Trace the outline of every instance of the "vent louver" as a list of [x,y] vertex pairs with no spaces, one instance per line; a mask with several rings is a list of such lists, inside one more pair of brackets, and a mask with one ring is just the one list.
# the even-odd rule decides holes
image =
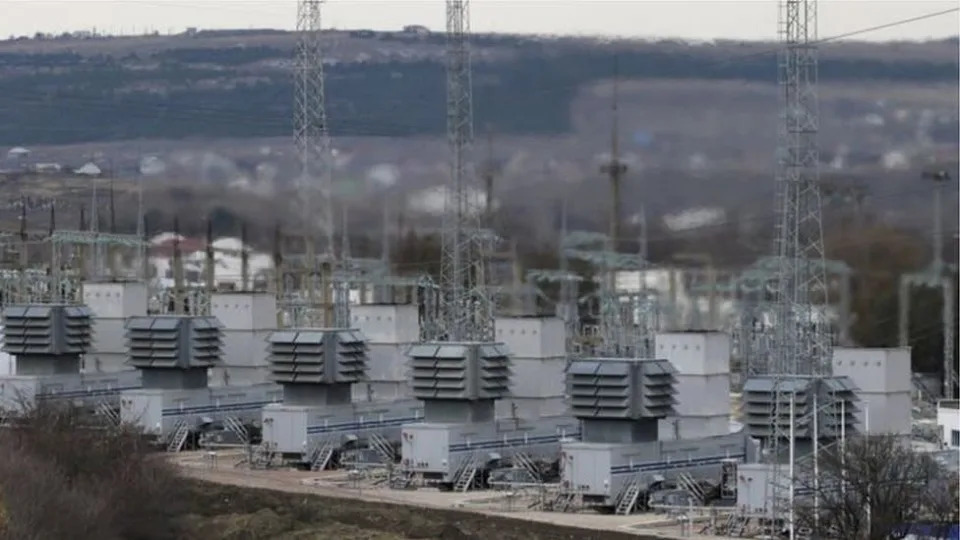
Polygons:
[[480,377],[480,386],[477,396],[485,398],[501,398],[509,395],[510,375],[511,375],[509,353],[504,345],[496,344],[483,345],[478,348]]
[[271,368],[271,379],[282,384],[324,384],[353,383],[364,380],[367,368],[367,348],[364,337],[357,330],[292,329],[272,333],[268,338],[268,358]]
[[358,331],[340,331],[336,333],[337,343],[337,381],[342,382],[358,382],[365,377],[367,366],[366,345],[364,339]]
[[666,360],[581,359],[571,362],[567,374],[567,384],[572,413],[579,418],[629,420],[662,418],[673,414],[675,374],[673,367]]
[[218,363],[221,357],[221,326],[215,317],[165,316],[146,316],[127,319],[126,328],[130,364],[141,369],[189,369],[210,367]]
[[411,347],[406,354],[411,358],[412,377],[411,384],[414,396],[423,400],[448,400],[467,401],[497,399],[508,396],[511,375],[509,353],[504,345],[497,343],[423,343]]
[[84,306],[60,305],[26,305],[6,307],[3,312],[4,326],[4,341],[3,350],[9,354],[21,356],[76,356],[84,354],[89,349],[92,337],[91,311]]

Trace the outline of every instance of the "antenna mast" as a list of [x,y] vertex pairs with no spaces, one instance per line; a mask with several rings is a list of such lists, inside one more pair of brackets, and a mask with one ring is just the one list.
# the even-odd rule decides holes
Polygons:
[[482,192],[470,167],[470,149],[473,137],[471,65],[468,42],[469,28],[469,0],[446,0],[447,32],[447,124],[451,158],[449,183],[446,190],[445,208],[443,216],[440,284],[443,295],[441,307],[440,338],[452,341],[489,341],[493,339],[493,314],[492,303],[485,285],[483,246],[484,241],[480,223],[484,216],[477,195]]

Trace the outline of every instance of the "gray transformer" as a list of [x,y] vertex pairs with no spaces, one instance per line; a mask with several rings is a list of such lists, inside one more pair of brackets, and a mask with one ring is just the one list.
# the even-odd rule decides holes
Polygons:
[[552,463],[557,460],[561,441],[579,436],[575,419],[568,416],[545,416],[531,420],[518,418],[495,419],[495,400],[508,396],[511,376],[509,353],[504,345],[497,343],[467,343],[441,342],[416,344],[408,351],[412,364],[412,391],[424,404],[424,421],[404,426],[402,437],[402,468],[409,474],[419,476],[426,481],[451,486],[459,490],[466,490],[479,478],[478,474],[503,459],[524,466],[538,460]]
[[675,370],[667,360],[652,360],[595,358],[572,361],[567,374],[568,390],[573,414],[581,420],[582,441],[565,443],[562,449],[561,467],[562,475],[561,489],[567,496],[578,495],[588,504],[616,508],[621,513],[629,512],[637,505],[641,492],[648,491],[658,482],[675,480],[680,474],[695,477],[714,476],[719,479],[724,463],[754,461],[758,446],[744,434],[738,433],[694,439],[661,441],[659,435],[660,420],[674,415]]
[[282,386],[282,403],[269,404],[262,410],[263,442],[268,452],[279,454],[286,460],[308,465],[316,471],[330,466],[334,454],[346,449],[348,445],[361,446],[376,451],[382,461],[391,461],[397,456],[393,446],[399,439],[401,425],[422,418],[422,406],[413,399],[382,401],[375,400],[352,402],[352,386],[365,380],[367,369],[367,348],[364,337],[355,329],[289,329],[272,333],[268,338],[271,378]]
[[84,306],[66,305],[12,305],[4,309],[4,339],[3,350],[16,358],[14,375],[0,376],[0,408],[11,410],[21,410],[41,402],[57,402],[75,405],[97,412],[114,415],[119,407],[120,392],[140,387],[140,374],[133,369],[124,372],[81,374],[82,356],[89,350],[92,339],[91,311]]
[[231,430],[242,431],[259,423],[261,409],[265,405],[281,398],[280,388],[273,384],[214,387],[208,387],[208,369],[220,363],[222,351],[220,323],[213,317],[163,315],[130,318],[126,323],[130,364],[142,372],[143,388],[123,392],[121,402],[121,419],[138,425],[147,433],[168,441],[179,451],[189,433],[207,429],[218,423]]

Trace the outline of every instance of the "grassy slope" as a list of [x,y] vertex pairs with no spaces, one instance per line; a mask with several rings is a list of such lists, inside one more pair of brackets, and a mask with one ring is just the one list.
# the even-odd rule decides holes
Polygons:
[[189,481],[190,506],[194,512],[182,518],[193,532],[192,539],[220,538],[224,540],[295,539],[331,539],[397,540],[418,539],[475,540],[647,540],[654,538],[614,532],[601,532],[450,510],[434,509],[426,511],[422,508],[281,492],[193,481]]

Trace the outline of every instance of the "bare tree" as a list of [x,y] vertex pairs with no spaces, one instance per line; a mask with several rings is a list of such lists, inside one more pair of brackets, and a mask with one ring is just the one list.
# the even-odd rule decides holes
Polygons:
[[4,519],[0,521],[0,540],[62,538],[110,540],[124,538],[147,540],[182,538],[177,518],[183,509],[185,490],[174,470],[163,460],[151,454],[136,432],[128,426],[104,426],[84,411],[68,406],[44,405],[25,409],[11,428],[0,431],[0,453],[5,457],[0,463],[0,507]]
[[835,445],[821,450],[818,459],[818,475],[812,472],[812,458],[797,470],[797,495],[796,516],[798,529],[809,529],[813,538],[835,538],[847,540],[894,540],[905,537],[909,531],[905,526],[910,524],[943,522],[957,507],[955,474],[947,471],[928,454],[912,451],[908,441],[896,436],[880,435],[847,439],[845,445]]
[[950,529],[960,523],[960,476],[956,473],[951,473],[945,472],[931,483],[924,504],[928,514],[928,518],[932,525],[930,534],[938,538],[950,538]]

